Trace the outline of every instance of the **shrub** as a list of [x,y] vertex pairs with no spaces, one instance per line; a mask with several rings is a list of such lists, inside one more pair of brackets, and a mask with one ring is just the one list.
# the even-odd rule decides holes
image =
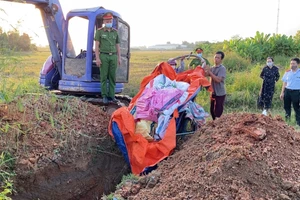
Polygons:
[[226,53],[225,56],[223,63],[227,70],[227,72],[231,73],[234,72],[245,71],[251,64],[250,60],[248,59],[243,58],[236,53],[234,52],[228,52],[230,53]]

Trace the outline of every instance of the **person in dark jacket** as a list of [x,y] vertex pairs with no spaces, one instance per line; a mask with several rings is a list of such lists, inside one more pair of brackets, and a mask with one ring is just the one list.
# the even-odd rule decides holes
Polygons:
[[260,76],[263,80],[262,86],[260,92],[259,104],[263,110],[262,114],[267,115],[271,107],[272,103],[273,95],[275,91],[275,83],[279,80],[280,76],[278,67],[274,65],[274,60],[272,57],[268,57],[267,59],[266,66],[264,66],[261,72]]

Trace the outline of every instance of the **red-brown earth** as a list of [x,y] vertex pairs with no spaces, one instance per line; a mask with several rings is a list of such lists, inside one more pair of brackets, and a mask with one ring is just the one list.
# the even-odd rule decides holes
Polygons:
[[237,199],[244,200],[300,200],[300,134],[293,127],[289,126],[278,116],[274,117],[257,114],[241,113],[234,113],[232,114],[227,114],[214,121],[210,121],[197,132],[191,136],[167,159],[160,163],[157,170],[146,176],[142,177],[136,182],[129,182],[115,192],[116,197],[128,199],[145,200],[155,199],[166,200],[233,200]]
[[[63,98],[58,98],[53,95],[33,95],[22,97],[11,103],[0,105],[0,130],[1,134],[0,143],[0,152],[8,153],[15,158],[14,170],[16,174],[14,178],[14,186],[15,190],[12,197],[13,200],[38,199],[42,200],[47,199],[96,199],[101,197],[105,193],[110,193],[120,181],[123,175],[129,172],[123,157],[114,142],[108,134],[107,128],[110,117],[107,113],[103,111],[103,107],[84,102],[76,98],[67,97]],[[1,166],[3,171],[5,166]]]
[[158,165],[158,169],[147,175],[139,177],[138,181],[128,182],[115,191],[115,186],[120,182],[122,175],[127,174],[129,170],[120,152],[112,139],[108,134],[107,128],[110,117],[101,107],[84,102],[75,98],[59,98],[48,95],[32,95],[23,97],[11,103],[0,105],[0,125],[1,129],[0,152],[9,152],[15,159],[14,167],[16,174],[14,178],[15,191],[12,197],[14,199],[100,199],[104,193],[108,194],[114,190],[116,199],[158,199],[183,200],[187,199],[224,200],[239,199],[250,200],[269,200],[273,199],[300,200],[300,134],[293,127],[289,126],[278,116],[264,116],[259,114],[241,113],[226,114],[214,121],[209,121],[194,134],[185,137],[183,142],[179,142],[172,155]]

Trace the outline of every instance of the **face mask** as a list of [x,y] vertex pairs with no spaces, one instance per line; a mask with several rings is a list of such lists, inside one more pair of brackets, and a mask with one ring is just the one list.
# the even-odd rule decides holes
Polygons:
[[272,67],[273,66],[273,62],[267,62],[267,66]]
[[112,23],[106,23],[105,26],[107,28],[112,28]]
[[171,65],[171,66],[174,70],[176,67],[176,65]]
[[197,55],[198,57],[202,57],[202,53],[198,53]]

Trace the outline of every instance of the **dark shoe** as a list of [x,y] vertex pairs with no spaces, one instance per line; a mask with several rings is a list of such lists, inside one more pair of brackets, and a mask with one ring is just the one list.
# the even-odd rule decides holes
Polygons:
[[103,97],[103,102],[104,104],[108,104],[108,102],[109,102],[107,97]]
[[120,102],[115,98],[113,98],[109,97],[109,102],[111,102],[115,103]]

